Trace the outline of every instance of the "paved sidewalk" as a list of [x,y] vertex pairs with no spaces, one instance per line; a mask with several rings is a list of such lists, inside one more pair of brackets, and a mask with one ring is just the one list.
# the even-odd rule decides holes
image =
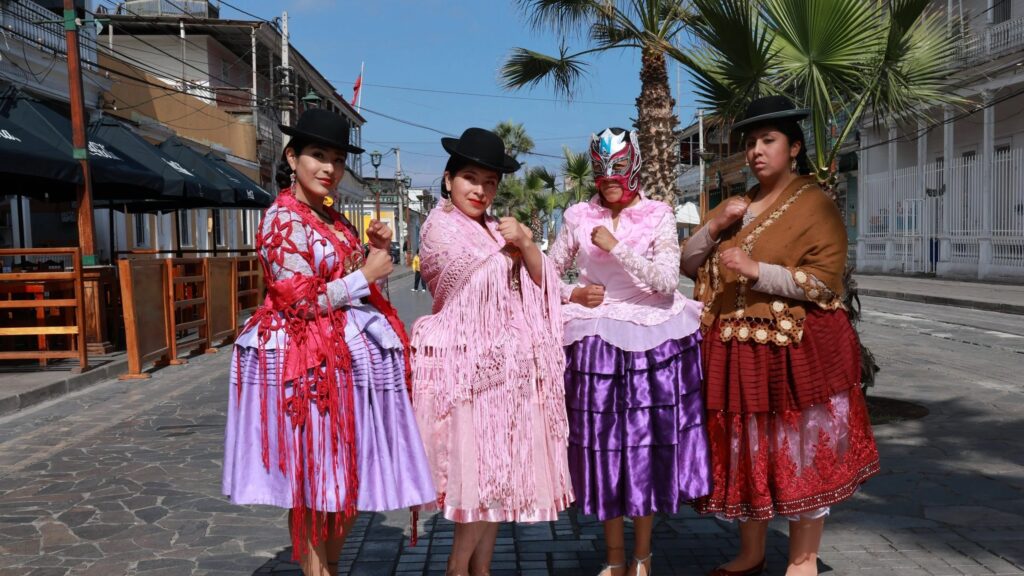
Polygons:
[[[233,506],[219,493],[229,355],[202,355],[189,364],[156,371],[149,382],[108,381],[53,402],[0,418],[0,576],[55,575],[211,576],[300,575],[290,560],[285,511],[270,508]],[[1020,372],[1021,345],[1000,343],[994,332],[1009,336],[1024,332],[1024,316],[977,312],[872,297],[861,334],[884,368],[871,394],[924,404],[930,412],[926,418],[875,427],[884,469],[828,519],[819,565],[823,576],[889,576],[1024,575],[1024,422],[1018,408],[1024,401]],[[441,576],[452,542],[453,524],[431,514],[421,518],[419,545],[409,546],[409,513],[361,514],[343,551],[341,574]],[[552,523],[501,526],[492,575],[533,575],[593,576],[599,571],[604,546],[599,522],[569,510]],[[684,510],[678,514],[658,516],[654,536],[654,575],[699,576],[736,553],[736,526]],[[783,576],[788,543],[786,522],[772,522],[769,537],[769,576]],[[390,289],[407,321],[429,308],[429,295],[409,292],[409,280],[395,282]],[[977,328],[946,338],[947,326],[968,321]]]
[[910,301],[970,308],[1017,314],[1024,314],[1024,285],[1000,284],[960,281],[931,278],[858,274],[854,276],[861,295],[882,297]]

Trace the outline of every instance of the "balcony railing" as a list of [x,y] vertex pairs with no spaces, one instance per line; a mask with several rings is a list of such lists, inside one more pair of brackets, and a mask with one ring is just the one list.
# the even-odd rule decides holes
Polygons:
[[993,26],[976,33],[967,33],[957,48],[957,61],[960,67],[967,67],[983,61],[995,59],[1015,52],[1024,49],[1024,18],[1016,18]]
[[209,18],[214,19],[219,18],[219,6],[207,0],[127,0],[119,3],[115,13],[120,14],[149,17],[186,17]]
[[[30,0],[10,0],[0,3],[0,26],[3,30],[11,33],[15,40],[34,44],[38,47],[62,54],[66,53],[65,33],[61,16]],[[83,26],[79,29],[80,37],[80,53],[83,63],[92,63],[96,61],[96,29],[91,26]]]

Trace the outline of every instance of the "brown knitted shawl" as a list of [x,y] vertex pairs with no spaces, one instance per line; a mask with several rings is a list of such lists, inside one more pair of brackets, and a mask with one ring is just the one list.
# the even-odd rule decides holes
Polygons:
[[[695,298],[703,302],[702,329],[705,333],[719,319],[721,340],[751,340],[783,346],[800,341],[807,305],[815,305],[828,310],[842,309],[843,278],[847,257],[847,236],[843,221],[835,204],[820,188],[813,177],[797,177],[774,203],[745,226],[738,222],[720,234],[719,243],[699,270],[695,288]],[[800,301],[755,291],[751,281],[719,265],[720,253],[731,247],[740,247],[756,261],[784,266],[791,271],[796,282],[806,293],[808,301]],[[723,208],[724,203],[708,214],[707,222],[713,219]],[[752,200],[759,189],[755,186],[746,195]]]

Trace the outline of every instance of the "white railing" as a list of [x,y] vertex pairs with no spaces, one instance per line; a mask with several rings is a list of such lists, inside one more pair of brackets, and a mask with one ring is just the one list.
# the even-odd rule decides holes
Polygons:
[[967,33],[956,48],[956,58],[960,66],[965,67],[986,60],[997,58],[1024,48],[1024,18],[1016,18],[993,26],[976,33]]
[[1015,238],[1024,238],[1024,149],[1013,149],[1001,150],[995,154],[993,165],[993,183],[994,189],[1004,192],[993,197],[992,224],[992,237]]
[[[15,41],[28,43],[59,54],[66,54],[66,46],[63,16],[29,0],[7,0],[0,3],[0,26],[4,31],[9,32]],[[96,61],[96,29],[91,26],[83,26],[79,28],[80,44],[80,58],[88,68]]]
[[168,16],[173,17],[180,17],[219,18],[219,7],[206,0],[127,0],[118,4],[116,13],[152,17]]
[[[991,245],[991,265],[1024,269],[1024,148],[999,150],[992,156],[991,183],[986,187],[982,157],[976,154],[952,159],[949,166],[934,162],[921,167],[915,166],[867,176],[861,185],[859,236],[864,239],[862,254],[867,261],[885,261],[886,269],[902,268],[905,273],[934,272],[939,259],[956,264],[978,265],[983,253],[982,243]],[[941,257],[938,251],[941,244],[947,247]]]

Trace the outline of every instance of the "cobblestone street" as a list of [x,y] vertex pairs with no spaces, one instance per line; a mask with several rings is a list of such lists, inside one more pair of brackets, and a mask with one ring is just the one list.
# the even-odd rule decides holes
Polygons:
[[[291,562],[285,512],[274,508],[232,506],[219,492],[229,353],[225,350],[162,369],[145,381],[109,381],[0,419],[0,575],[156,575],[299,574]],[[847,503],[836,507],[828,521],[821,556],[823,575],[883,574],[926,575],[1024,574],[1024,420],[1021,416],[1024,317],[873,298],[864,298],[864,335],[883,369],[873,394],[922,404],[931,412],[926,418],[876,427],[884,470]],[[454,525],[429,514],[421,518],[419,545],[409,547],[409,513],[361,515],[345,547],[342,574],[442,574]],[[596,574],[603,559],[600,523],[569,511],[554,523],[501,527],[492,574]],[[727,559],[738,548],[734,526],[687,511],[657,520],[654,548],[654,575],[697,576]],[[411,277],[391,282],[394,299],[407,321],[429,310],[429,295],[409,292]],[[786,523],[773,522],[770,537],[769,574],[783,574],[787,546]]]

